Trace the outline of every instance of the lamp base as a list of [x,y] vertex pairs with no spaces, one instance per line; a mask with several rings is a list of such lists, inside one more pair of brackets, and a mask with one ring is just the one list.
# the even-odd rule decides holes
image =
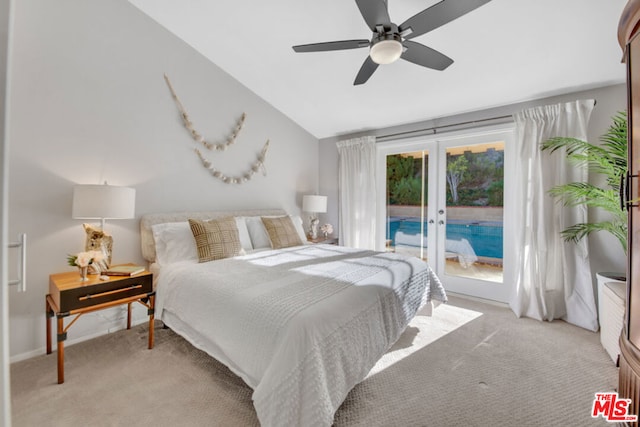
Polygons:
[[313,241],[313,239],[317,239],[318,235],[318,228],[319,220],[317,217],[312,216],[310,219],[309,231],[308,235]]
[[103,231],[96,228],[89,224],[84,223],[83,226],[86,233],[85,250],[88,251],[101,251],[105,257],[100,261],[96,267],[102,271],[108,269],[111,264],[112,254],[113,240],[112,236]]

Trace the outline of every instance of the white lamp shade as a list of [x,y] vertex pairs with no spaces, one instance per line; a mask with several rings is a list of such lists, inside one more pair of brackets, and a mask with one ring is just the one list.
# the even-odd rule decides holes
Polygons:
[[327,213],[327,197],[318,195],[304,195],[303,198],[302,210],[305,212],[318,213]]
[[106,185],[78,185],[74,187],[72,214],[72,218],[83,219],[127,219],[135,217],[135,188]]

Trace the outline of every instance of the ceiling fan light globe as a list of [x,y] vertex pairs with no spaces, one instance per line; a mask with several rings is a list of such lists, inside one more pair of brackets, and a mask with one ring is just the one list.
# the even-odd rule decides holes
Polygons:
[[403,46],[398,40],[381,40],[373,45],[370,50],[370,58],[376,63],[380,65],[389,64],[399,59],[403,52]]

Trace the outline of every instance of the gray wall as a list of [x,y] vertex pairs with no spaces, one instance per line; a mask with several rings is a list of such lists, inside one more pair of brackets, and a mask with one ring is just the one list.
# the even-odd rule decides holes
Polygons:
[[[596,143],[611,123],[611,118],[617,111],[626,110],[626,86],[622,84],[597,89],[573,93],[460,115],[389,128],[380,129],[370,132],[356,133],[320,140],[320,168],[319,172],[320,180],[320,194],[328,196],[328,213],[320,217],[321,223],[327,222],[338,225],[338,157],[336,145],[337,141],[365,135],[374,135],[378,137],[393,134],[431,128],[435,126],[445,126],[459,123],[463,123],[503,116],[509,116],[515,113],[531,107],[571,101],[579,99],[596,99],[597,103],[593,111],[589,126],[589,141]],[[608,271],[625,272],[626,258],[616,239],[606,233],[596,233],[589,237],[592,271]],[[590,221],[596,221],[605,218],[605,214],[594,210],[589,210]],[[593,181],[597,182],[598,178],[593,176]]]
[[[260,208],[281,208],[298,215],[303,193],[316,193],[318,182],[318,140],[124,0],[21,0],[16,3],[9,104],[10,122],[9,236],[28,232],[28,293],[10,292],[11,353],[14,360],[43,352],[45,341],[44,298],[48,291],[48,274],[73,269],[66,265],[66,255],[84,250],[83,221],[71,219],[72,191],[74,184],[108,184],[134,187],[137,192],[136,219],[107,221],[107,229],[114,237],[114,262],[142,262],[139,237],[139,216],[145,213],[161,211]],[[246,185],[227,185],[214,178],[203,167],[193,151],[196,145],[182,124],[178,111],[162,76],[167,73],[198,131],[208,140],[225,140],[244,111],[248,117],[234,147],[208,157],[229,176],[247,170],[267,139],[271,140],[266,162],[267,176],[257,175]],[[69,330],[69,343],[123,327],[124,309],[113,309],[84,316]],[[145,316],[141,309],[135,316],[139,321]]]

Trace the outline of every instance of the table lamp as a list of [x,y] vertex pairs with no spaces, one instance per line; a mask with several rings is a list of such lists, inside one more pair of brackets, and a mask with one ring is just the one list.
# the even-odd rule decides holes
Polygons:
[[83,224],[87,235],[86,239],[85,250],[102,250],[106,256],[106,266],[108,267],[111,263],[112,245],[113,241],[111,236],[104,231],[105,219],[129,219],[135,217],[135,189],[129,187],[111,186],[106,183],[102,185],[78,185],[74,186],[72,213],[73,219],[101,219],[101,225],[99,230],[94,228],[87,224]]

